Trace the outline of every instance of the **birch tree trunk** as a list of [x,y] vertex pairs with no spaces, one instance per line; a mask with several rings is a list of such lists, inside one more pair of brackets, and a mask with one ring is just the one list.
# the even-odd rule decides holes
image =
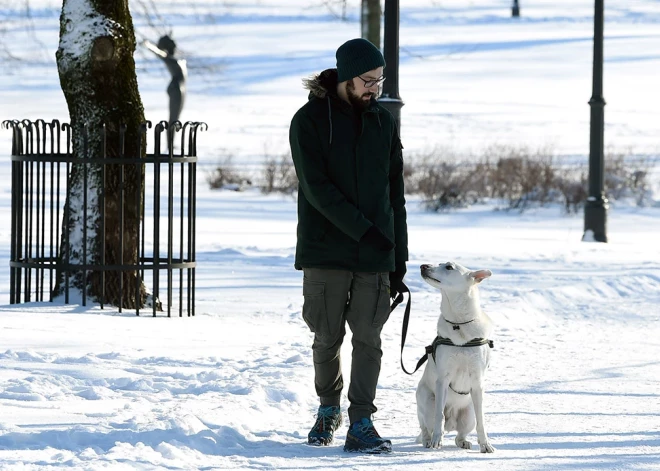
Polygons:
[[[127,0],[64,0],[60,20],[60,42],[56,55],[61,87],[65,96],[70,116],[73,153],[79,159],[103,156],[102,123],[106,126],[105,156],[110,159],[119,155],[119,124],[126,124],[124,155],[134,157],[145,155],[145,146],[138,144],[139,127],[144,121],[144,109],[139,95],[133,55],[136,46],[132,20]],[[60,257],[68,256],[71,263],[101,264],[102,243],[101,224],[101,193],[105,187],[105,265],[119,264],[121,255],[120,238],[120,165],[107,165],[104,185],[100,165],[89,167],[87,178],[87,219],[83,219],[83,165],[73,164],[69,179],[67,199],[68,219],[63,222],[63,233]],[[136,264],[138,255],[137,239],[140,215],[137,195],[144,178],[137,165],[124,165],[124,239],[123,262]],[[101,301],[102,287],[106,287],[103,302],[119,306],[120,272],[106,272],[103,284],[100,271],[92,271],[85,278],[81,272],[71,272],[70,285],[81,291],[84,284],[88,296],[97,302]],[[138,272],[128,271],[123,274],[122,308],[143,307],[146,295],[142,281],[137,282]],[[61,295],[64,289],[63,276],[60,272],[54,295]],[[85,154],[83,145],[83,127],[88,127],[88,146]]]

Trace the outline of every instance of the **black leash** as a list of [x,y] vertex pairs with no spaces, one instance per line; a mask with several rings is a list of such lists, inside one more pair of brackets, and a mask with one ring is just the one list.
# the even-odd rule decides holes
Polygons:
[[426,361],[428,357],[428,354],[419,360],[414,371],[412,372],[407,371],[404,365],[402,356],[406,338],[408,327],[411,308],[411,293],[408,287],[402,282],[401,284],[402,288],[391,305],[391,312],[393,312],[396,307],[403,302],[404,298],[403,292],[408,292],[408,299],[405,310],[403,320],[401,343],[401,354],[400,361],[403,371],[409,375],[414,374]]
[[493,341],[486,339],[474,339],[463,345],[455,345],[448,339],[439,336],[434,339],[433,343],[425,348],[425,355],[419,359],[415,368],[412,372],[407,371],[404,365],[402,356],[408,329],[409,320],[411,308],[411,293],[408,287],[402,282],[402,290],[398,293],[391,306],[390,313],[394,311],[398,305],[402,303],[404,299],[403,293],[408,292],[408,299],[405,310],[402,327],[401,346],[401,354],[400,361],[402,369],[406,374],[411,375],[415,373],[428,359],[429,353],[435,358],[435,350],[440,345],[448,345],[462,347],[471,347],[487,345],[491,348],[495,347]]

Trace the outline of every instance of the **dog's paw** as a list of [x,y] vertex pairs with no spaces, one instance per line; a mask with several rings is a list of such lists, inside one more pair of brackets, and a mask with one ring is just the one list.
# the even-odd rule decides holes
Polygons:
[[442,434],[437,432],[434,432],[431,438],[431,442],[430,447],[432,448],[441,449],[442,447]]
[[422,431],[418,437],[417,442],[422,444],[426,448],[430,448],[431,446],[431,435],[430,433],[426,431]]
[[480,444],[480,452],[483,453],[492,453],[496,450],[495,449],[489,442],[484,443],[486,444]]
[[472,445],[472,443],[471,442],[464,439],[459,439],[458,436],[455,440],[455,442],[458,448],[469,449],[471,449]]

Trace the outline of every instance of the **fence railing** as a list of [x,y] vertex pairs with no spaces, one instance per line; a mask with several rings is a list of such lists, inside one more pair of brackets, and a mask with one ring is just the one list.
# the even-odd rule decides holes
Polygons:
[[[103,287],[107,272],[118,272],[120,280],[118,308],[122,311],[125,272],[133,272],[136,285],[134,293],[140,293],[140,283],[148,290],[147,305],[155,316],[161,310],[171,317],[171,312],[178,310],[179,316],[195,314],[195,255],[197,132],[207,128],[206,124],[197,122],[173,123],[170,127],[165,120],[155,125],[152,140],[148,135],[152,124],[147,122],[140,125],[138,150],[145,144],[154,150],[145,156],[123,155],[108,157],[103,149],[100,156],[82,159],[72,154],[72,129],[68,123],[21,120],[3,121],[3,127],[12,130],[12,177],[10,280],[10,303],[52,300],[58,275],[65,288],[61,290],[65,304],[72,303],[70,277],[76,273],[83,276],[81,303],[86,306],[88,297],[86,280],[91,272],[100,272]],[[101,172],[104,183],[107,172],[119,170],[120,180],[113,197],[120,202],[113,221],[118,217],[121,252],[119,263],[107,264],[105,258],[106,234],[106,189],[99,193],[101,253],[93,264],[83,245],[82,259],[72,259],[68,251],[61,248],[70,246],[69,231],[62,231],[69,215],[67,201],[71,172],[73,164],[83,166],[84,178],[83,197],[87,197],[88,173],[94,168]],[[125,263],[123,230],[127,209],[140,216],[137,232],[137,258],[131,263]],[[135,208],[128,208],[124,177],[126,168],[138,172],[138,195],[129,195],[137,202]],[[87,221],[87,202],[82,205],[82,221]],[[104,290],[99,298],[101,309],[106,302]],[[125,126],[120,126],[120,141],[124,139]],[[81,240],[87,240],[85,223]],[[103,143],[107,133],[103,126]],[[135,313],[140,314],[139,301]],[[83,142],[87,143],[86,127]],[[123,140],[118,148],[123,149]]]

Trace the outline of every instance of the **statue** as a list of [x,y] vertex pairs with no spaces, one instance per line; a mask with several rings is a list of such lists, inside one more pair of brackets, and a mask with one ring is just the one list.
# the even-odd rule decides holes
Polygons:
[[159,40],[157,44],[145,39],[142,44],[164,61],[172,77],[171,81],[167,88],[167,92],[169,96],[169,124],[178,121],[182,110],[185,97],[186,90],[187,68],[185,59],[177,56],[176,51],[176,44],[172,38],[168,35],[164,35]]

